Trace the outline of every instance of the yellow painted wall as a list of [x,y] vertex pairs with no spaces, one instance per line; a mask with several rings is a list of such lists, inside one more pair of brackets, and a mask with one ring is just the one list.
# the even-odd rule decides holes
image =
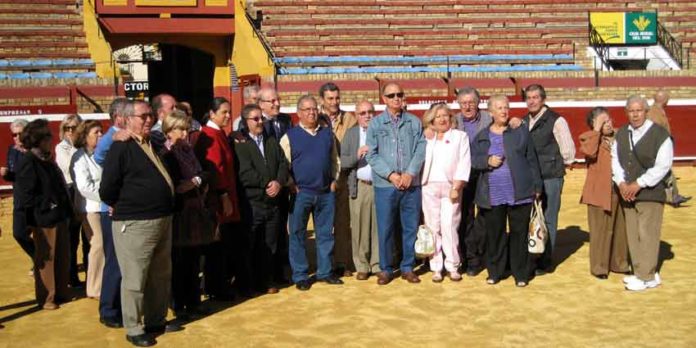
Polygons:
[[245,0],[235,0],[235,34],[232,60],[236,68],[238,75],[258,74],[263,78],[270,78],[274,76],[275,68],[271,61],[260,40],[256,35],[251,24],[247,19],[245,15]]
[[98,24],[94,4],[96,0],[83,1],[83,25],[91,58],[95,62],[97,75],[101,78],[113,78],[115,69],[118,77],[121,73],[114,67],[112,60],[112,51],[111,47],[104,37]]

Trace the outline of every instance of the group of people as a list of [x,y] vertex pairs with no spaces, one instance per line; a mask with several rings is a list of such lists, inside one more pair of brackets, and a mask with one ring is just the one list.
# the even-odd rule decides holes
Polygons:
[[[33,261],[37,302],[45,309],[55,309],[70,298],[69,286],[80,286],[75,255],[82,234],[87,296],[99,300],[100,322],[109,327],[126,327],[128,341],[139,347],[153,345],[157,333],[182,329],[165,318],[171,306],[177,318],[206,314],[201,305],[201,290],[212,300],[229,300],[235,295],[275,294],[284,283],[288,265],[297,290],[309,290],[315,281],[343,285],[342,277],[353,276],[362,281],[374,275],[379,286],[389,284],[397,274],[408,283],[419,283],[414,245],[421,220],[434,236],[435,252],[428,257],[433,282],[460,281],[463,273],[473,277],[486,268],[488,284],[494,285],[512,274],[517,287],[526,287],[532,277],[555,271],[553,258],[565,171],[575,160],[575,146],[566,120],[547,105],[544,86],[532,84],[523,91],[528,110],[524,118],[511,118],[509,102],[505,96],[491,96],[487,111],[479,109],[480,94],[471,86],[458,90],[459,113],[454,114],[446,103],[433,104],[421,119],[405,110],[405,92],[398,83],[385,83],[380,92],[386,109],[378,114],[370,100],[359,100],[353,113],[341,110],[339,86],[330,82],[319,88],[318,99],[306,94],[297,101],[298,124],[280,110],[280,99],[274,88],[247,88],[239,122],[229,135],[232,105],[225,98],[213,98],[207,114],[198,120],[192,118],[190,106],[166,94],[156,96],[151,103],[116,98],[109,110],[112,125],[105,133],[100,122],[69,115],[60,125],[60,141],[52,155],[52,134],[46,120],[15,121],[10,126],[15,142],[8,154],[8,166],[1,169],[4,179],[14,182],[14,236]],[[632,95],[625,106],[630,123],[615,131],[608,110],[595,107],[586,118],[590,129],[579,138],[589,168],[581,202],[588,205],[591,274],[603,280],[612,272],[633,273],[623,279],[627,290],[642,290],[660,285],[657,263],[663,207],[669,187],[674,187],[670,131],[647,118],[649,108],[645,99]],[[549,236],[543,255],[528,253],[528,229],[533,202],[542,201]],[[307,231],[312,216],[317,261],[313,278],[307,258]]]

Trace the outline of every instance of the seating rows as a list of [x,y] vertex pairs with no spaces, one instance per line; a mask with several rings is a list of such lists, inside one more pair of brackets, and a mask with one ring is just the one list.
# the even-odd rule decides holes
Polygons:
[[96,72],[78,72],[80,73],[72,72],[32,72],[10,73],[8,74],[0,72],[0,80],[11,79],[17,80],[38,79],[64,79],[87,78],[97,78]]
[[94,68],[94,62],[90,59],[80,59],[58,58],[56,59],[0,59],[0,70],[11,68],[37,68],[60,67],[71,67]]
[[452,63],[480,62],[501,61],[523,61],[527,60],[531,61],[546,60],[551,61],[573,59],[572,55],[562,54],[538,54],[536,55],[464,55],[442,56],[417,56],[413,57],[403,56],[380,56],[376,57],[362,56],[319,57],[282,57],[274,58],[274,62],[281,65],[298,64],[312,64],[316,65],[327,64],[351,64],[386,63],[410,63],[415,64],[424,62],[433,64]]
[[366,73],[370,74],[375,73],[432,73],[463,72],[517,72],[540,71],[581,71],[584,67],[574,65],[520,65],[504,66],[500,65],[484,66],[465,66],[443,67],[427,67],[423,66],[413,67],[356,67],[348,68],[334,67],[296,68],[281,68],[279,72],[284,75],[303,75],[326,74],[362,74]]

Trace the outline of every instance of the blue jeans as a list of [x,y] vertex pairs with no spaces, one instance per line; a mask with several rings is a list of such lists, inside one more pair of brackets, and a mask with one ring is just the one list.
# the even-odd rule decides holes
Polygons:
[[289,259],[292,270],[292,279],[295,283],[308,279],[308,264],[305,244],[309,214],[313,214],[314,221],[317,262],[317,270],[316,275],[317,279],[323,279],[331,276],[334,241],[333,230],[335,202],[334,192],[316,193],[301,191],[294,197],[294,203],[290,211]]
[[108,213],[100,213],[103,238],[103,247],[105,258],[105,263],[103,273],[101,294],[99,300],[99,311],[102,318],[114,319],[121,321],[122,317],[121,306],[121,274],[115,250],[112,231],[112,220]]
[[552,178],[543,180],[544,191],[543,200],[544,215],[546,224],[549,234],[549,238],[546,244],[545,251],[541,257],[539,267],[544,269],[553,268],[552,255],[557,237],[557,231],[558,219],[561,203],[561,195],[564,182],[564,178]]
[[402,229],[402,260],[400,266],[402,273],[411,272],[415,261],[415,245],[417,230],[421,213],[421,186],[415,186],[403,191],[398,190],[394,187],[374,187],[379,242],[380,266],[381,270],[389,273],[393,272],[393,259],[392,251],[394,247],[394,232],[398,231],[397,214],[400,220]]

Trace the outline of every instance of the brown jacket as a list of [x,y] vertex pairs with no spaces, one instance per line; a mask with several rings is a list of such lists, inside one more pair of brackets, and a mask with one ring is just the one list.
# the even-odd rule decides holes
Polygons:
[[584,133],[579,136],[580,144],[580,150],[585,156],[587,167],[587,174],[581,198],[581,203],[600,207],[607,211],[611,211],[612,180],[611,149],[611,144],[614,140],[611,138],[601,136],[599,132],[591,130]]

